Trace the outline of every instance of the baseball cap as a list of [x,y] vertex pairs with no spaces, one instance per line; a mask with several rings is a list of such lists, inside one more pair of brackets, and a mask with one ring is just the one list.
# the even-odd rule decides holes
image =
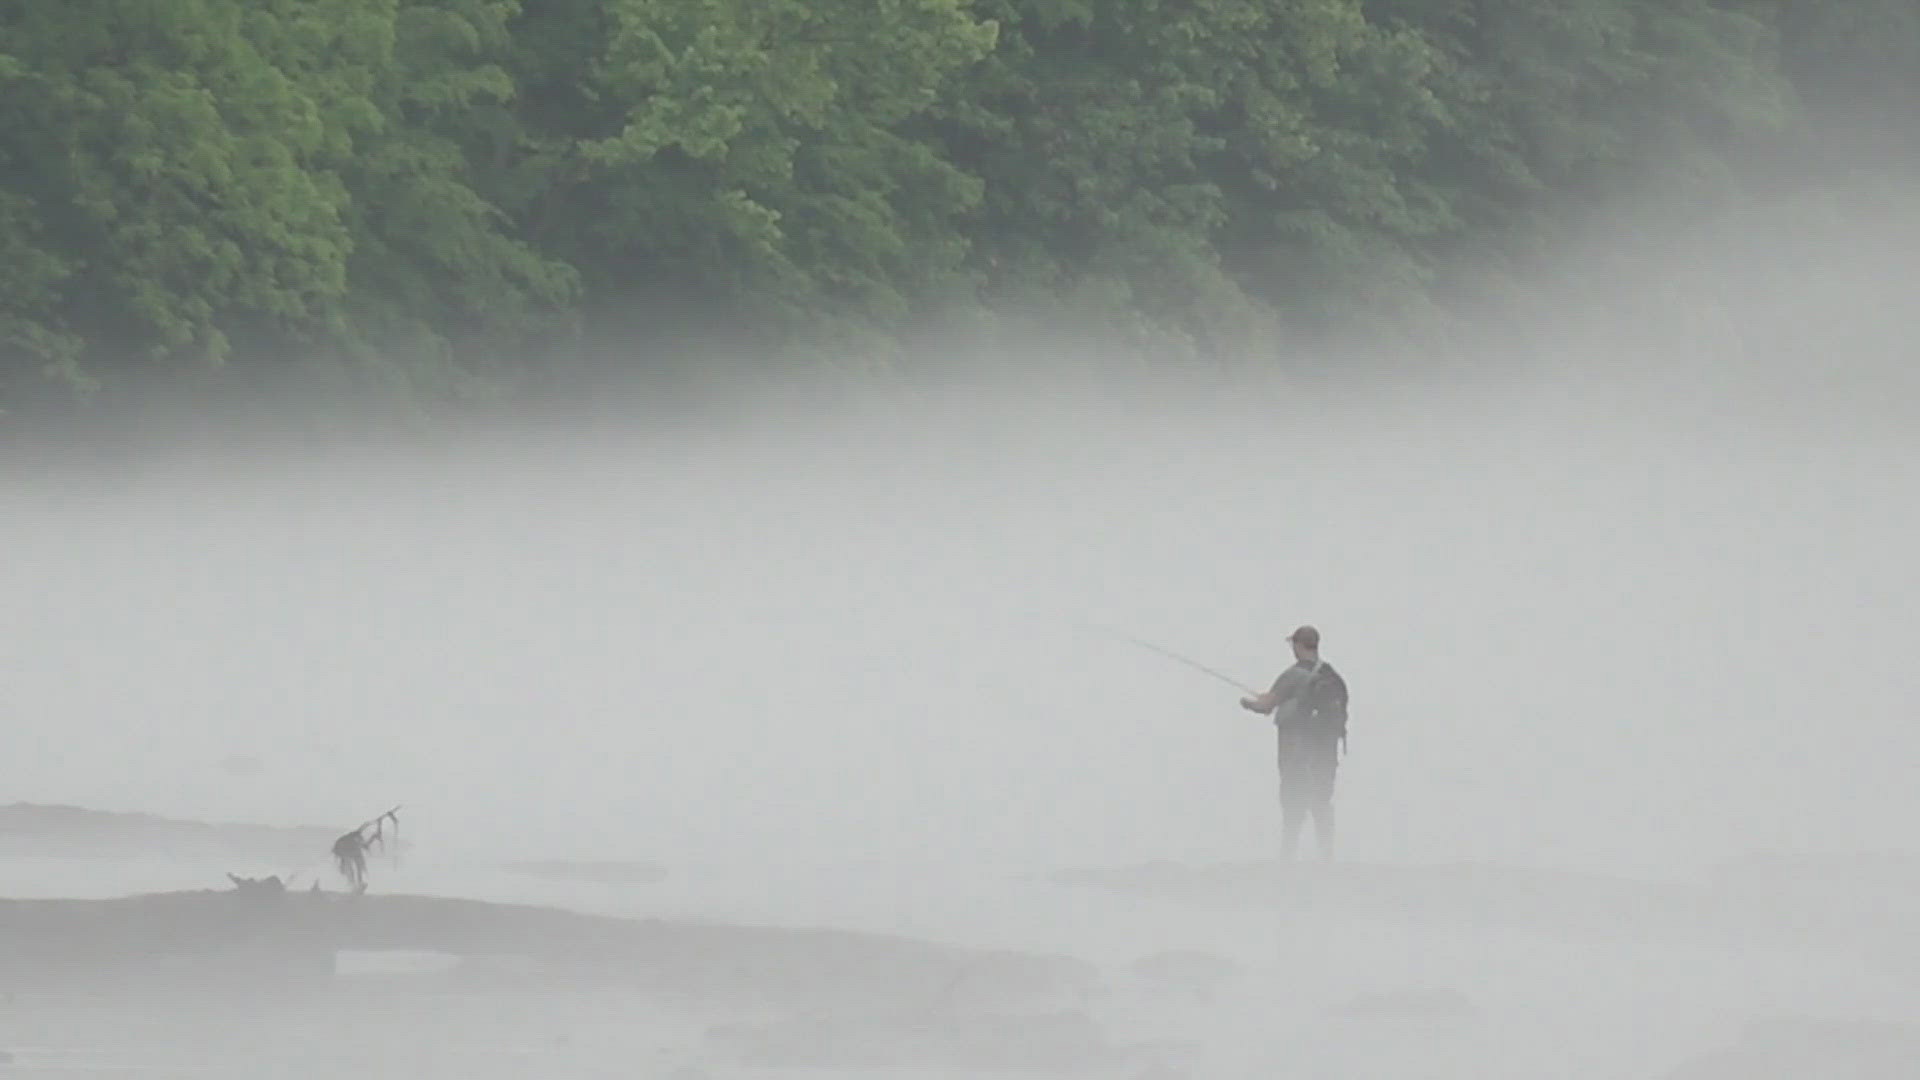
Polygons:
[[1320,642],[1320,633],[1316,628],[1310,625],[1303,625],[1298,628],[1288,637],[1288,641],[1310,649],[1317,648]]

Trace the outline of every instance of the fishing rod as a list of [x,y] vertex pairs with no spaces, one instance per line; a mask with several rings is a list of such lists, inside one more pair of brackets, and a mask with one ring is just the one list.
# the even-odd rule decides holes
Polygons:
[[1228,675],[1186,656],[1152,642],[1109,628],[1081,624],[1084,628],[1113,637],[1147,650],[1207,675],[1217,680],[1242,691],[1250,696],[1259,696],[1262,692]]
[[[1082,628],[1110,636],[1170,659],[1243,691],[1251,697],[1260,697],[1264,693],[1248,686],[1232,677],[1181,654],[1149,641],[1106,627],[1099,627],[1077,622]],[[1343,730],[1339,737],[1340,752],[1344,757],[1347,747],[1347,733]]]

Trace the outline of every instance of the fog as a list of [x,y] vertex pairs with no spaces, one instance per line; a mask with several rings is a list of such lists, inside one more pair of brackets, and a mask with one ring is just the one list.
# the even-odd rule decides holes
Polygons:
[[[928,408],[908,402],[891,418],[764,421],[676,442],[492,447],[466,457],[306,465],[237,461],[109,483],[15,487],[5,579],[10,723],[0,746],[21,796],[225,820],[336,821],[406,801],[445,844],[615,848],[646,858],[1074,862],[1266,856],[1275,838],[1270,732],[1234,705],[1237,692],[1092,627],[1146,637],[1262,687],[1286,664],[1285,632],[1312,621],[1353,688],[1352,756],[1342,779],[1348,854],[1361,859],[1469,859],[1671,871],[1755,847],[1842,851],[1904,845],[1914,690],[1907,619],[1917,591],[1904,447],[1881,436],[1712,425],[1518,393],[1382,403],[1308,392],[1295,399]],[[259,775],[231,778],[217,767],[233,754],[261,758]]]
[[[671,425],[549,424],[426,449],[154,455],[113,476],[17,475],[1,493],[9,556],[0,566],[0,782],[14,798],[209,820],[348,826],[394,803],[406,804],[413,853],[427,860],[639,859],[675,869],[675,910],[1080,950],[1094,946],[1062,935],[1104,925],[1136,955],[1183,944],[1307,965],[1289,1002],[1411,976],[1465,988],[1486,1008],[1587,1010],[1589,1039],[1648,1071],[1713,1042],[1706,1028],[1636,1047],[1628,1021],[1710,985],[1731,1020],[1768,1001],[1726,956],[1703,968],[1681,944],[1532,955],[1500,935],[1424,938],[1289,915],[1077,899],[1026,908],[990,883],[1073,868],[1246,866],[1275,858],[1279,830],[1271,726],[1235,707],[1239,691],[1122,639],[1134,634],[1263,688],[1287,664],[1285,633],[1312,622],[1352,688],[1351,746],[1340,772],[1341,861],[1362,868],[1475,864],[1692,881],[1750,854],[1912,852],[1915,673],[1915,429],[1903,371],[1872,357],[1812,390],[1791,363],[1710,356],[1690,327],[1614,323],[1492,377],[1089,390],[1055,383],[871,395],[850,406],[754,399],[731,414]],[[1818,967],[1859,961],[1827,951],[1765,969],[1852,1016],[1913,1003]],[[1388,925],[1421,918],[1418,884],[1389,904]],[[1528,1030],[1535,1056],[1569,1036],[1559,1019]],[[1491,1075],[1469,1059],[1426,1061],[1427,1075]],[[1668,278],[1637,294],[1676,303]],[[1645,352],[1604,351],[1637,334]]]

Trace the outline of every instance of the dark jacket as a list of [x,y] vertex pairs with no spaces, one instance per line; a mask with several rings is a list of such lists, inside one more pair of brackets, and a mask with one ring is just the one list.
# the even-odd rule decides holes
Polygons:
[[1302,661],[1287,669],[1276,679],[1270,692],[1277,701],[1272,716],[1276,727],[1304,729],[1334,735],[1344,735],[1347,721],[1348,689],[1343,677],[1329,664],[1323,661]]

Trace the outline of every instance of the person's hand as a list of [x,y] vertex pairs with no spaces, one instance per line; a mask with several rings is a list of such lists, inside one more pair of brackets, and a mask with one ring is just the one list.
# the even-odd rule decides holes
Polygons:
[[1249,711],[1257,711],[1256,702],[1254,698],[1248,696],[1244,696],[1239,699],[1240,706]]

